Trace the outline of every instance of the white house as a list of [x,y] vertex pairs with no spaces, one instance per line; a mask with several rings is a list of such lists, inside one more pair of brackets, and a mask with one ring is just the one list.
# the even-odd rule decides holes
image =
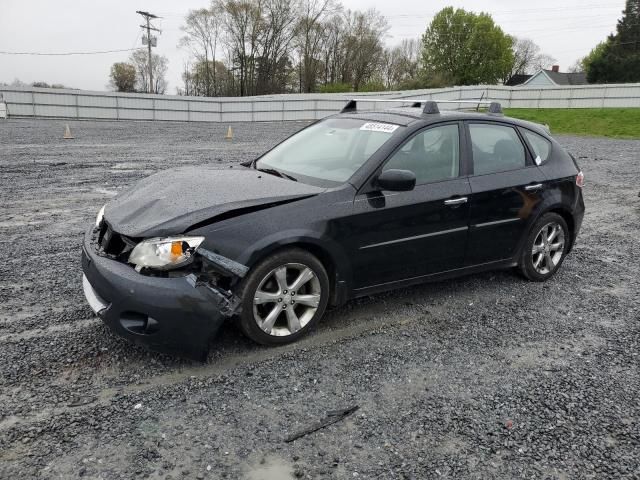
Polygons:
[[588,84],[586,73],[582,72],[574,73],[564,73],[559,71],[559,66],[555,65],[551,70],[540,70],[523,83],[520,85],[526,87],[557,86],[585,85]]

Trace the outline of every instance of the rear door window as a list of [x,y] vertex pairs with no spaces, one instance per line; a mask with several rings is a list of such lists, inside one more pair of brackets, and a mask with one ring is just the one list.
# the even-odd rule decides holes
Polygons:
[[472,123],[469,126],[473,154],[474,174],[481,175],[524,168],[526,164],[525,148],[514,128],[509,126],[496,124]]
[[521,131],[524,135],[531,146],[536,157],[536,164],[540,164],[546,161],[549,157],[551,150],[551,142],[542,136],[531,131],[525,129],[521,129]]

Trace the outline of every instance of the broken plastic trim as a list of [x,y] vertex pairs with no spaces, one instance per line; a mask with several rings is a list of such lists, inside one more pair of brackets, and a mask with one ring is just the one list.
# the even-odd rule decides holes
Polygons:
[[[187,281],[195,287],[203,287],[208,289],[214,295],[217,307],[223,316],[230,317],[238,313],[241,306],[241,299],[232,292],[218,285],[214,285],[211,280],[200,277],[195,274],[191,274],[187,276]],[[196,254],[200,255],[211,268],[226,277],[244,278],[250,268],[244,265],[201,247],[196,250]]]
[[230,317],[238,313],[241,305],[241,299],[232,293],[199,278],[195,274],[191,274],[186,277],[186,279],[194,288],[203,287],[209,290],[215,299],[216,306],[221,314],[226,317]]
[[242,278],[246,275],[249,270],[250,269],[246,266],[220,255],[201,247],[195,251],[196,253],[202,256],[210,263],[213,268],[217,270],[223,275],[230,275]]

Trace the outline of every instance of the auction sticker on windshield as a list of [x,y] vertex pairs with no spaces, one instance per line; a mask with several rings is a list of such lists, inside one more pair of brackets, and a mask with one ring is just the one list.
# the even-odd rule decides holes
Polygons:
[[378,123],[370,122],[366,123],[360,127],[360,130],[367,131],[373,131],[378,132],[391,133],[395,131],[398,127],[398,125],[389,124],[383,123]]

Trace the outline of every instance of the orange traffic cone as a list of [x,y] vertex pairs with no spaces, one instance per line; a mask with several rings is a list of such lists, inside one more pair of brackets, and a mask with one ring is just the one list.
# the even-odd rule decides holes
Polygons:
[[234,139],[233,138],[233,131],[231,127],[232,126],[229,126],[226,134],[225,139],[230,140]]
[[66,124],[65,127],[63,138],[64,139],[74,139],[74,138],[71,132],[70,128],[68,124]]

